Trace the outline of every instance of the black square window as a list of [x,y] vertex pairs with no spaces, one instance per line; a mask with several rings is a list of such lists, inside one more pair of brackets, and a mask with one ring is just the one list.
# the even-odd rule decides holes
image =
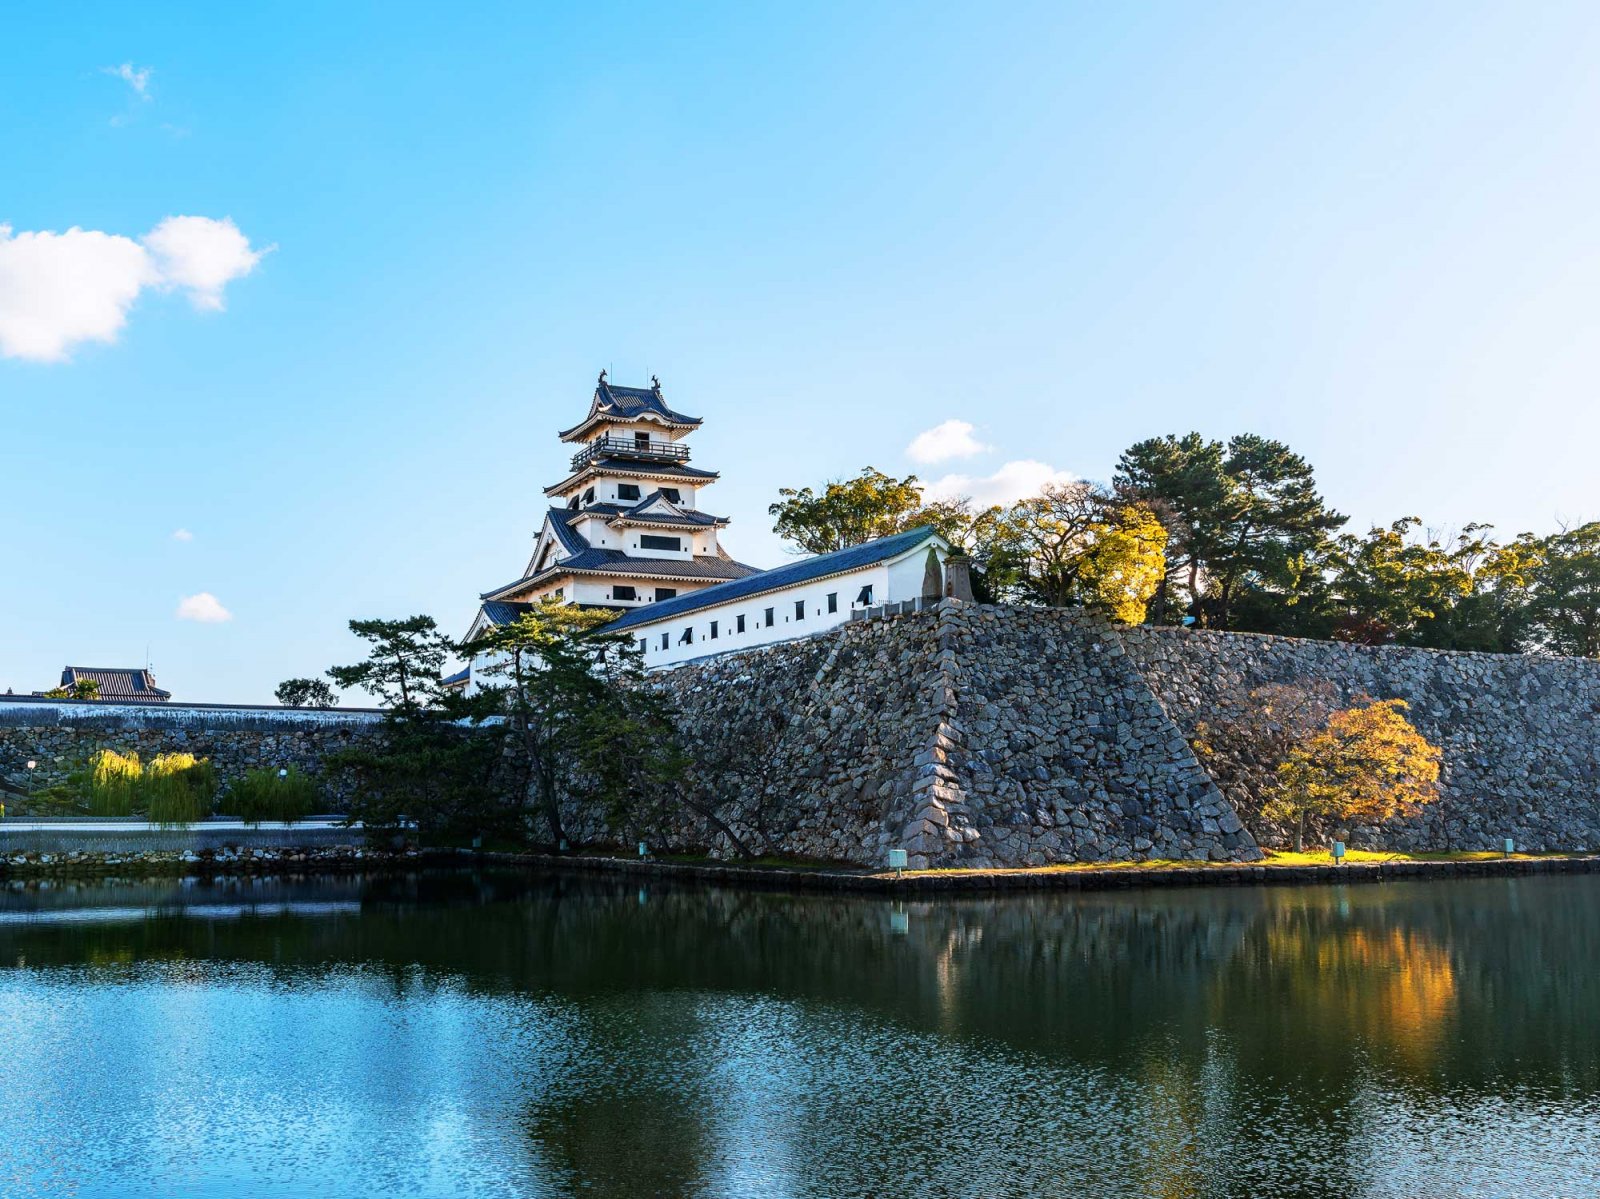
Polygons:
[[614,585],[612,588],[612,598],[619,600],[633,600],[637,599],[635,586],[627,585]]
[[856,599],[855,603],[859,605],[870,606],[873,601],[873,589],[871,585],[867,585],[862,588]]
[[719,635],[719,621],[711,621],[709,625],[709,635],[711,639],[717,639]]
[[635,501],[641,498],[640,487],[635,484],[628,484],[624,483],[618,485],[617,490],[619,500],[630,500]]
[[746,630],[746,618],[744,614],[740,614],[736,616],[736,623],[735,632],[743,634]]
[[794,619],[798,621],[805,619],[805,602],[801,600],[794,601]]
[[656,587],[654,593],[654,597],[657,602],[661,601],[671,599],[676,597],[678,593],[676,588],[664,587]]
[[645,534],[641,534],[639,543],[640,547],[658,550],[682,551],[682,542],[680,537]]
[[663,497],[670,502],[676,504],[681,502],[681,494],[680,489],[664,487],[660,489]]
[[828,613],[836,613],[838,609],[838,598],[837,593],[829,593],[826,598],[826,609]]
[[640,638],[638,643],[640,652],[645,653],[648,649],[648,642],[646,638]]
[[692,626],[686,626],[680,638],[680,644],[691,644],[693,640],[693,630]]
[[593,502],[595,498],[595,491],[592,487],[585,490],[582,497],[583,504],[589,504]]
[[772,627],[775,623],[775,608],[768,607],[764,610],[765,626]]
[[664,631],[661,635],[662,642],[661,647],[664,651],[670,647],[670,633]]

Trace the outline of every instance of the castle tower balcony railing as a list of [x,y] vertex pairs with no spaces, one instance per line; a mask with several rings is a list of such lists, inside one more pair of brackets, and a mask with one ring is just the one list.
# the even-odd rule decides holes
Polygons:
[[572,458],[571,469],[577,471],[596,459],[603,457],[629,458],[655,462],[688,462],[690,455],[689,447],[671,441],[642,437],[625,437],[603,436],[590,443]]

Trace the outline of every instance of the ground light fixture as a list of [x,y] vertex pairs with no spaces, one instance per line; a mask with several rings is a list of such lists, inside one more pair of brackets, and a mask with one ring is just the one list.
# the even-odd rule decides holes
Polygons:
[[34,760],[27,760],[26,767],[28,771],[28,793],[31,797],[34,776],[34,772],[38,763]]

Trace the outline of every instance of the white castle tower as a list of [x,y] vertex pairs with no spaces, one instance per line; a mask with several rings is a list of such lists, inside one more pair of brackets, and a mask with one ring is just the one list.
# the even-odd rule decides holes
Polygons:
[[560,434],[561,440],[580,447],[571,460],[571,474],[544,491],[553,500],[521,578],[481,594],[482,605],[467,638],[514,619],[526,605],[550,596],[589,606],[631,610],[755,573],[755,568],[733,561],[720,546],[718,534],[728,521],[700,510],[701,493],[720,476],[691,466],[687,439],[703,422],[670,409],[654,376],[649,388],[613,386],[601,371],[586,418]]

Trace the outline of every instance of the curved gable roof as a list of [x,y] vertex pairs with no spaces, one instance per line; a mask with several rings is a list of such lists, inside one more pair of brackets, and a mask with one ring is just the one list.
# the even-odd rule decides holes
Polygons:
[[564,440],[578,436],[596,421],[624,421],[652,419],[681,428],[696,428],[702,423],[701,419],[680,413],[667,406],[658,380],[653,377],[651,388],[636,388],[610,384],[602,370],[592,399],[589,413],[583,421],[558,435]]

